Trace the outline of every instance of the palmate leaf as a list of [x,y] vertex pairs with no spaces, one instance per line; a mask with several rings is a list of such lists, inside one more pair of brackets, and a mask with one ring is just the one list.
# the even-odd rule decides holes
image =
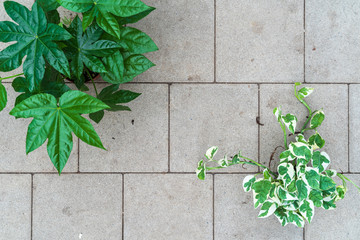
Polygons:
[[30,83],[30,91],[32,92],[38,88],[40,82],[44,75],[45,69],[45,57],[51,66],[66,76],[70,76],[69,64],[67,58],[63,52],[54,41],[58,41],[70,39],[71,35],[67,31],[61,27],[52,23],[48,23],[44,12],[36,1],[30,11],[24,6],[15,2],[9,1],[5,1],[4,5],[6,12],[18,25],[12,22],[6,21],[0,22],[0,41],[5,42],[17,41],[17,42],[0,52],[0,70],[5,72],[13,70],[20,66],[24,57],[27,56],[23,66],[24,73],[27,79]]
[[84,30],[96,19],[97,24],[105,31],[110,34],[116,37],[120,38],[120,31],[119,24],[115,16],[122,17],[124,18],[139,14],[143,12],[148,11],[153,8],[146,5],[139,0],[76,0],[58,0],[59,4],[72,11],[76,12],[83,13],[84,18],[83,25],[82,24]]
[[72,75],[78,80],[80,80],[84,70],[84,65],[89,69],[94,72],[99,73],[103,73],[107,71],[103,63],[100,59],[100,57],[105,57],[109,55],[114,53],[119,48],[118,44],[112,41],[106,40],[99,40],[103,32],[98,26],[94,25],[87,29],[83,34],[81,21],[78,15],[72,22],[69,28],[67,30],[72,34],[73,38],[65,42],[66,47],[64,49],[65,54],[69,57],[71,61],[70,66]]
[[104,149],[100,139],[90,122],[80,115],[94,112],[108,108],[108,106],[99,100],[85,93],[78,91],[68,91],[61,96],[58,102],[54,96],[47,94],[37,94],[23,101],[12,109],[10,114],[19,118],[34,118],[29,126],[26,141],[26,152],[29,153],[38,148],[48,139],[47,149],[49,156],[60,175],[70,155],[72,148],[72,131],[79,138],[87,144]]
[[[128,103],[141,95],[141,93],[138,93],[126,90],[118,90],[119,86],[120,85],[110,85],[102,90],[98,96],[98,100],[99,99],[110,107],[111,108],[105,109],[108,111],[130,111],[132,110],[128,107],[120,104],[127,103]],[[102,110],[95,113],[91,113],[89,116],[92,120],[98,123],[100,122],[104,115],[104,110]]]
[[65,83],[62,76],[55,70],[50,66],[46,66],[44,77],[41,82],[40,86],[36,92],[31,92],[29,82],[26,78],[20,77],[13,80],[12,85],[15,91],[23,93],[16,98],[15,105],[19,104],[19,103],[35,94],[42,93],[47,93],[52,95],[57,98],[59,98],[66,92],[71,90]]

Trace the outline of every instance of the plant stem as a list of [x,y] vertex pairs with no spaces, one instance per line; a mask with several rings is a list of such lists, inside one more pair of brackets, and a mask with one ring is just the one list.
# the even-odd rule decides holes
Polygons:
[[288,148],[287,141],[287,137],[286,128],[284,124],[280,121],[281,122],[279,122],[284,134],[284,144],[286,151]]
[[94,89],[95,89],[96,97],[98,97],[98,93],[94,80],[91,75],[91,74],[87,68],[85,68],[87,73],[89,76],[92,82]]
[[[270,174],[272,174],[276,179],[277,175],[277,174],[273,172],[267,167],[266,166],[259,163],[252,159],[242,156],[238,156],[238,157],[249,161],[241,161],[234,163],[228,163],[230,164],[226,167],[239,164],[247,164],[256,166],[261,167],[268,170]],[[207,167],[206,170],[210,170],[219,169],[225,168],[222,166],[218,166],[216,167]]]
[[[360,187],[358,186],[351,180],[342,174],[338,173],[337,172],[337,176],[344,181],[344,178],[346,180],[355,186],[358,190],[360,193]],[[346,187],[345,185],[344,187]]]
[[311,118],[313,114],[312,110],[311,109],[307,103],[301,98],[298,96],[296,88],[296,84],[294,87],[294,94],[297,99],[308,109],[309,115],[309,116],[302,128],[301,133],[302,133],[307,130],[306,127]]
[[23,73],[19,73],[21,74],[17,74],[12,76],[1,78],[0,77],[0,81],[7,79],[13,78],[16,77],[23,75]]

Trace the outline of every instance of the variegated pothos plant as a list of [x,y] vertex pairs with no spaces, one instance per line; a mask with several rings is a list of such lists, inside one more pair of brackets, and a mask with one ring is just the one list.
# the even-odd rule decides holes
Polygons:
[[[309,116],[300,131],[296,133],[296,128],[298,121],[295,115],[291,114],[283,115],[281,108],[275,108],[273,112],[283,131],[285,151],[280,154],[280,162],[277,168],[277,172],[273,172],[267,167],[249,158],[242,156],[241,151],[229,160],[227,156],[219,160],[213,160],[218,148],[213,146],[205,153],[206,161],[200,160],[196,172],[199,179],[204,180],[208,170],[220,169],[239,164],[248,164],[257,166],[265,169],[260,173],[253,175],[246,176],[243,181],[243,188],[245,192],[253,191],[254,207],[256,208],[260,207],[260,212],[258,217],[265,218],[273,214],[275,215],[283,226],[292,223],[299,227],[303,227],[306,219],[309,223],[312,221],[316,207],[321,207],[327,210],[336,208],[335,202],[344,198],[347,188],[346,181],[351,183],[360,190],[360,188],[344,175],[332,169],[327,169],[330,163],[330,158],[327,153],[319,150],[325,145],[325,141],[318,132],[317,129],[322,123],[325,118],[323,110],[312,111],[304,99],[312,93],[314,89],[306,87],[296,90],[300,83],[296,83],[294,89],[295,97],[309,110]],[[288,144],[287,138],[288,134],[286,129],[296,136],[295,141]],[[342,181],[342,185],[337,185],[333,179],[335,177],[339,177]],[[314,132],[307,140],[303,134],[308,131]]]

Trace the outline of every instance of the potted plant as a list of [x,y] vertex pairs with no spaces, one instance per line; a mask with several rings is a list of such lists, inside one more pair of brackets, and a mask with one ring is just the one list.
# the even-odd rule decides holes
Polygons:
[[[336,208],[336,202],[344,198],[347,190],[347,181],[351,183],[360,191],[360,188],[356,185],[347,177],[333,169],[327,169],[330,163],[330,158],[326,152],[319,150],[325,145],[325,141],[318,132],[317,129],[326,118],[322,109],[313,111],[304,99],[312,93],[314,89],[306,87],[296,90],[300,83],[296,83],[294,91],[296,98],[309,110],[309,116],[299,132],[296,132],[296,127],[298,122],[296,116],[292,114],[283,115],[280,108],[275,108],[273,112],[282,129],[284,136],[284,146],[285,150],[280,155],[280,161],[275,172],[256,161],[244,156],[240,152],[230,159],[226,156],[218,161],[213,158],[218,150],[217,146],[211,148],[205,153],[206,160],[199,161],[196,172],[199,179],[204,180],[207,171],[225,168],[233,165],[242,164],[248,164],[257,166],[264,169],[258,174],[246,176],[243,181],[243,188],[245,192],[253,191],[254,207],[256,208],[260,207],[260,212],[258,217],[264,218],[274,214],[283,226],[292,223],[299,227],[303,227],[306,220],[310,223],[313,218],[316,207],[321,207],[327,210]],[[295,141],[288,144],[287,137],[288,135],[287,130],[292,134],[296,136]],[[335,177],[339,177],[342,181],[342,185],[337,185],[333,179]],[[309,131],[313,134],[306,140],[305,133]]]
[[[131,81],[138,75],[155,65],[142,54],[158,50],[155,44],[148,35],[139,30],[125,25],[136,22],[147,16],[154,8],[146,5],[139,0],[124,0],[114,1],[100,0],[90,1],[84,0],[80,2],[76,0],[37,0],[33,5],[31,10],[16,2],[10,1],[4,1],[4,7],[7,13],[14,22],[6,21],[0,22],[0,42],[15,42],[0,52],[0,71],[6,72],[19,68],[23,62],[23,73],[12,76],[0,78],[0,110],[5,108],[7,101],[7,92],[1,81],[5,79],[14,78],[12,85],[15,91],[20,93],[10,114],[18,118],[33,118],[28,128],[26,140],[26,154],[30,153],[39,147],[48,139],[47,146],[48,155],[60,175],[68,159],[72,149],[72,133],[86,143],[99,148],[105,149],[91,123],[81,115],[87,113],[94,122],[99,123],[104,115],[104,111],[130,111],[129,107],[122,105],[137,98],[141,94],[125,90],[119,90],[119,85]],[[82,13],[82,20],[77,16],[72,21],[66,20],[61,21],[57,10],[59,5],[78,13]],[[110,84],[99,92],[96,87],[94,79],[100,77]],[[84,83],[91,80],[97,96],[92,96],[86,93],[89,89]],[[74,82],[78,90],[71,90],[66,83],[66,79]]]

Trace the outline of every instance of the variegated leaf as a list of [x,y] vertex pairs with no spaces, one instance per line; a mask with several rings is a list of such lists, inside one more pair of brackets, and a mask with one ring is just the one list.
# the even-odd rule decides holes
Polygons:
[[268,200],[264,202],[260,210],[258,217],[260,218],[264,218],[268,217],[273,214],[276,210],[277,208],[277,204],[271,200]]
[[321,125],[325,118],[325,114],[324,114],[323,110],[318,110],[314,112],[311,118],[310,123],[310,128],[315,129]]
[[245,192],[249,192],[252,188],[253,183],[257,180],[256,179],[254,175],[250,175],[246,176],[243,180],[243,188]]
[[258,207],[267,200],[272,186],[270,181],[265,179],[259,179],[255,181],[252,186],[253,191],[254,203],[254,207],[256,208]]
[[284,186],[286,187],[294,180],[295,176],[295,171],[293,165],[290,163],[282,162],[284,163],[279,164],[278,167],[278,172],[279,174],[278,179],[282,180],[284,182]]
[[298,91],[298,96],[302,99],[310,95],[314,90],[314,88],[304,87],[299,90]]
[[327,153],[323,152],[321,152],[317,151],[313,153],[312,160],[312,165],[313,167],[318,169],[320,174],[322,172],[328,167],[328,166],[330,163],[330,158]]
[[287,151],[283,151],[280,155],[280,160],[281,162],[286,161],[293,161],[296,157],[289,151],[291,150],[285,150]]
[[313,152],[311,148],[306,144],[301,142],[297,142],[293,143],[290,143],[289,148],[289,149],[293,155],[299,158],[303,158],[307,160],[310,160],[312,156]]
[[207,150],[205,155],[207,158],[207,159],[211,160],[209,159],[213,159],[213,158],[217,152],[218,151],[218,147],[214,146],[212,147]]
[[287,114],[286,116],[281,116],[281,118],[286,127],[288,128],[291,133],[295,134],[296,124],[297,124],[297,120],[296,116],[295,116],[291,114]]
[[324,147],[325,143],[325,140],[320,136],[321,135],[317,133],[313,135],[309,138],[308,142],[312,148],[314,150]]
[[300,205],[300,206],[299,210],[302,216],[310,223],[314,215],[315,207],[314,208],[314,203],[311,201],[304,200]]

